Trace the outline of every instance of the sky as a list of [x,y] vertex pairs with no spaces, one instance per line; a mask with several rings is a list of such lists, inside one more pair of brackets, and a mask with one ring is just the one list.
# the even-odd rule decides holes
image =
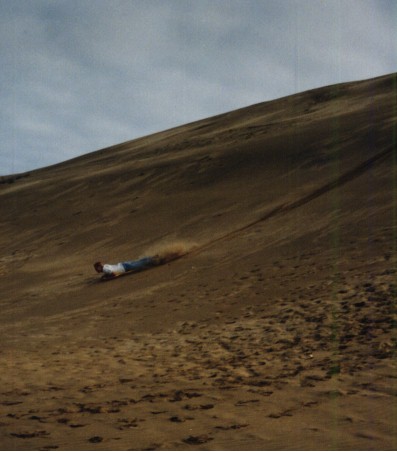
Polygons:
[[232,110],[330,84],[365,79],[396,72],[397,54],[397,0],[0,0],[0,175],[19,173],[54,164],[96,150]]

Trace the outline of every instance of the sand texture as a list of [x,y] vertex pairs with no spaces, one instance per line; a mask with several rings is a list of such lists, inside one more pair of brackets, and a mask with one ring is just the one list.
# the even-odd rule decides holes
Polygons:
[[[1,283],[0,374],[0,447],[9,450],[139,450],[397,449],[396,297],[397,291],[396,75],[390,75],[370,80],[326,87],[227,113],[101,150],[61,164],[28,173],[0,177],[0,279]],[[156,253],[176,253],[182,257],[150,270],[102,283],[91,265],[96,261],[114,263]]]

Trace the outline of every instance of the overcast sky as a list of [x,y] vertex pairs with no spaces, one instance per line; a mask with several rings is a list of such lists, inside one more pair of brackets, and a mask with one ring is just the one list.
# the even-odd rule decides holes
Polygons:
[[25,171],[59,162],[95,150],[214,115],[297,92],[334,83],[363,79],[395,72],[397,59],[397,0],[0,0],[0,137],[0,175]]

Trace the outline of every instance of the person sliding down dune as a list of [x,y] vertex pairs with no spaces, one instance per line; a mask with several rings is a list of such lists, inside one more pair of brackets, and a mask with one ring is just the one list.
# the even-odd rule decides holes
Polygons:
[[148,269],[152,267],[161,265],[166,263],[179,257],[177,254],[168,254],[167,256],[161,257],[158,255],[146,257],[141,258],[137,260],[122,262],[115,264],[104,264],[99,261],[94,264],[95,271],[99,273],[104,273],[101,279],[106,279],[113,278],[127,272],[137,272]]

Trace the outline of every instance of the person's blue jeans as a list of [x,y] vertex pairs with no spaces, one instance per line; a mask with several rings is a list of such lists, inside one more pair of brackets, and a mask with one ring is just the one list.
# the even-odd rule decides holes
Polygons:
[[155,265],[155,260],[151,257],[144,257],[138,260],[134,261],[121,262],[126,272],[131,271],[140,271],[146,269]]

